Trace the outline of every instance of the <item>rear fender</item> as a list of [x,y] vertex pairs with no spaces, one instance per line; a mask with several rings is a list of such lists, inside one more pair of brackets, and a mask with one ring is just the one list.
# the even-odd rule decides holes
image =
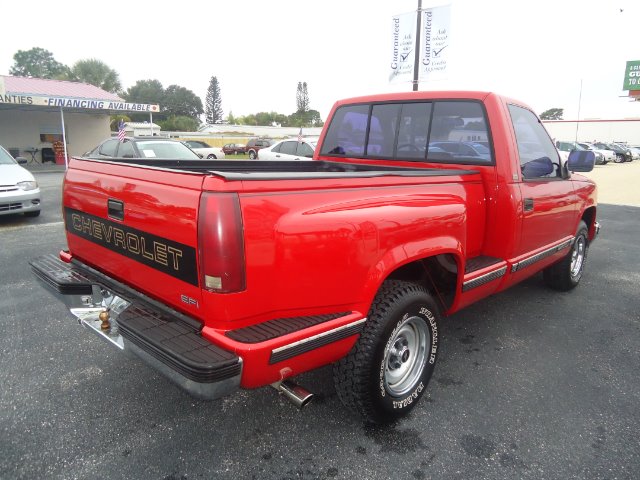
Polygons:
[[[387,252],[374,266],[369,272],[368,280],[364,288],[369,306],[385,280],[391,278],[400,271],[413,264],[419,266],[420,270],[426,274],[427,268],[423,261],[440,255],[449,254],[453,256],[457,265],[456,282],[456,293],[461,283],[462,260],[464,253],[461,241],[451,236],[437,236],[419,241],[415,241],[395,247]],[[433,290],[431,283],[424,278],[420,279],[414,276],[413,281],[425,281],[425,287],[429,290]]]

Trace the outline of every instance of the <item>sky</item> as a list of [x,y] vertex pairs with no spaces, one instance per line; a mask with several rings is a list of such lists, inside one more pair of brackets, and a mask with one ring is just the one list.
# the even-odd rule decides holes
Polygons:
[[[267,110],[287,114],[295,112],[297,82],[307,82],[311,109],[318,110],[324,120],[336,100],[355,96],[411,90],[411,83],[389,84],[393,15],[417,10],[418,0],[324,0],[320,2],[286,0],[272,1],[263,0],[143,2],[99,2],[58,0],[53,11],[51,1],[21,0],[4,6],[4,21],[0,34],[0,74],[8,75],[16,51],[40,47],[50,51],[56,60],[71,67],[78,60],[96,58],[118,72],[125,90],[139,80],[158,79],[165,88],[173,83],[193,91],[204,101],[211,76],[218,77],[224,114],[243,115]],[[627,60],[640,60],[640,2],[627,0],[464,0],[423,1],[423,8],[449,3],[451,7],[451,46],[447,79],[420,83],[420,90],[482,90],[500,93],[530,105],[538,114],[550,108],[564,108],[564,119],[615,118],[640,117],[640,102],[630,102],[622,88],[625,66]]]

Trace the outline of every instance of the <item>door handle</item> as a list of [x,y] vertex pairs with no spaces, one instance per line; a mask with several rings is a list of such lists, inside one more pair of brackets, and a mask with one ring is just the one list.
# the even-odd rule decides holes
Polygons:
[[525,198],[524,201],[524,211],[533,211],[534,209],[534,200],[531,198]]

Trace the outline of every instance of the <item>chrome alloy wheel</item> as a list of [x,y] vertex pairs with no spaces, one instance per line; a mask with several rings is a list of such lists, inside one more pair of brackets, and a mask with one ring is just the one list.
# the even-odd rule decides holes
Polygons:
[[581,235],[576,238],[572,250],[572,255],[570,267],[570,271],[571,275],[574,279],[580,277],[582,270],[585,258],[586,248],[586,240],[584,236]]
[[401,325],[394,330],[395,335],[387,344],[384,355],[384,384],[387,391],[394,396],[402,396],[409,392],[418,382],[423,373],[426,364],[428,347],[431,343],[431,336],[426,323],[421,317],[413,316],[405,319]]

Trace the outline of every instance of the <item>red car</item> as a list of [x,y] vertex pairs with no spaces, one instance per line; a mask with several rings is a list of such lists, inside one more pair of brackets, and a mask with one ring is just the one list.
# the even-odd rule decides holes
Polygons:
[[241,154],[245,153],[246,144],[236,143],[228,143],[230,144],[226,144],[222,147],[222,151],[226,154],[225,155],[237,154]]

